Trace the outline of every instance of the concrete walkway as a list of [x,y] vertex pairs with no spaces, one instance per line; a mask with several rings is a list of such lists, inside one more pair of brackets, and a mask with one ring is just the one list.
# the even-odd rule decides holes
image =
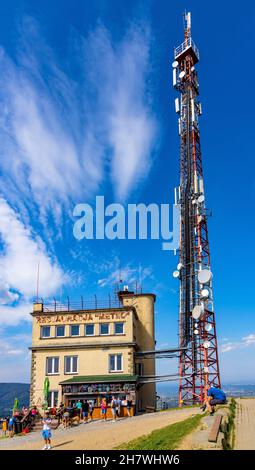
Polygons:
[[208,441],[209,436],[216,416],[219,415],[223,415],[223,416],[228,414],[228,406],[217,407],[215,414],[211,417],[208,413],[202,418],[198,427],[192,432],[185,437],[178,448],[181,450],[222,450],[222,440],[224,436],[222,432],[219,432],[218,438],[216,443]]
[[237,398],[237,412],[235,426],[235,450],[255,450],[255,398]]
[[[148,434],[152,431],[183,420],[188,418],[200,412],[197,408],[176,410],[146,414],[130,418],[124,418],[114,423],[110,420],[106,422],[98,421],[93,422],[66,429],[61,428],[53,431],[52,450],[101,450],[112,449],[121,444],[141,436]],[[17,436],[11,439],[0,439],[0,451],[5,449],[18,450],[23,450],[42,449],[44,443],[40,431],[38,431],[21,437]]]

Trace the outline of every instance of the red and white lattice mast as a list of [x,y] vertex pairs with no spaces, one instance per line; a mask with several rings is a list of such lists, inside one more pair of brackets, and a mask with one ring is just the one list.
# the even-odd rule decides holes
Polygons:
[[206,395],[205,385],[220,386],[220,380],[214,308],[213,303],[212,274],[211,270],[207,223],[207,214],[205,203],[201,148],[200,144],[199,117],[201,113],[201,105],[198,98],[199,94],[199,87],[197,73],[195,67],[199,60],[199,52],[191,37],[191,13],[185,13],[184,18],[185,23],[184,42],[174,50],[173,75],[173,87],[180,92],[180,97],[175,100],[176,111],[179,115],[180,155],[180,185],[176,192],[176,201],[180,206],[180,236],[179,263],[173,276],[180,278],[179,342],[180,352],[179,369],[180,374],[179,395],[179,406],[198,402]]

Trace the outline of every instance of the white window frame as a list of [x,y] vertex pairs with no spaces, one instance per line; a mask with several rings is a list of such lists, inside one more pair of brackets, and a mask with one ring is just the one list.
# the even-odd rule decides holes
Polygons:
[[[49,338],[51,337],[51,326],[47,325],[43,325],[42,327],[41,325],[41,330],[40,334],[41,332],[40,337],[43,338]],[[49,329],[50,333],[49,336],[43,336],[43,328],[49,328],[50,330]]]
[[[100,336],[109,336],[110,334],[110,323],[100,323],[99,326],[99,332]],[[108,325],[108,333],[101,333],[101,326],[104,325]]]
[[[118,372],[123,372],[123,354],[121,353],[118,353],[114,354],[109,354],[109,372],[117,373]],[[117,356],[121,356],[121,369],[117,369]],[[113,356],[115,357],[114,362],[115,369],[111,369],[111,357]]]
[[[46,374],[47,376],[52,375],[59,375],[60,365],[60,357],[58,356],[47,356],[46,359]],[[52,370],[54,370],[54,372],[48,372],[48,359],[52,359]],[[57,358],[58,360],[58,372],[55,372],[55,364]]]
[[[115,322],[114,325],[114,334],[117,335],[121,335],[125,334],[124,323],[125,322]],[[117,324],[121,324],[123,325],[123,329],[122,333],[117,333],[116,330],[116,326]]]
[[[67,335],[65,335],[66,332],[65,325],[56,325],[55,328],[55,337],[59,338],[63,338]],[[64,328],[64,335],[57,335],[57,328],[59,327]]]
[[[64,374],[67,375],[74,374],[78,374],[79,367],[78,360],[78,355],[74,355],[70,356],[69,355],[64,357]],[[66,360],[67,358],[71,358],[70,363],[71,367],[71,371],[67,372],[66,369]],[[77,371],[74,372],[73,369],[73,358],[76,357],[77,359]]]
[[[85,324],[84,326],[84,330],[85,336],[95,336],[95,325],[94,323],[92,324]],[[93,326],[93,334],[87,334],[86,331],[86,327],[88,326]]]
[[[70,329],[69,330],[71,338],[72,337],[76,337],[80,336],[80,327],[81,325],[80,324],[76,325],[77,324],[72,324],[71,326],[70,324]],[[78,335],[73,335],[72,332],[72,327],[74,326],[79,327],[79,331]]]
[[49,394],[50,399],[47,400],[50,402],[50,408],[53,408],[54,406],[54,393],[57,393],[57,404],[58,406],[59,394],[58,390],[51,390],[50,389]]

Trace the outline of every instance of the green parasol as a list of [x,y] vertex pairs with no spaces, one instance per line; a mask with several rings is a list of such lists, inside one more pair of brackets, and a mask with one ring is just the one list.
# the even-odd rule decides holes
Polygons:
[[12,412],[13,410],[13,415],[19,408],[19,402],[18,398],[15,398],[13,408]]
[[46,408],[48,405],[48,400],[49,388],[50,384],[49,379],[48,377],[45,377],[43,390],[44,400],[44,404]]

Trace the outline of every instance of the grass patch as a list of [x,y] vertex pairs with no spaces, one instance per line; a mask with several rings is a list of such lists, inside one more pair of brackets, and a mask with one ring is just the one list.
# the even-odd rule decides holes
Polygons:
[[176,448],[176,447],[185,436],[191,432],[198,426],[203,415],[197,415],[182,421],[154,431],[148,435],[143,436],[139,438],[133,440],[127,443],[122,444],[115,449],[118,450],[172,450]]
[[235,426],[236,406],[236,402],[232,397],[231,400],[229,407],[228,421],[226,429],[224,433],[224,437],[222,441],[223,450],[233,450],[234,448],[235,434]]
[[156,411],[158,412],[172,411],[177,410],[182,410],[190,408],[197,408],[201,406],[198,404],[194,404],[196,405],[186,405],[182,407],[173,407],[165,409],[159,410]]

